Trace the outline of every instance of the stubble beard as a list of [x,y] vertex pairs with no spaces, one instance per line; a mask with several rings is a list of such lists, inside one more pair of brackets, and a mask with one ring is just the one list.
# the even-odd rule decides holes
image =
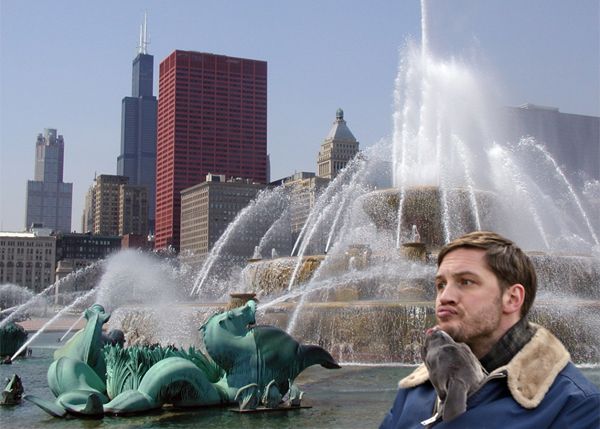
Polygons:
[[442,329],[452,337],[457,342],[461,342],[466,344],[473,349],[473,347],[493,336],[500,324],[501,312],[501,298],[499,295],[496,300],[490,305],[479,309],[476,313],[469,316],[465,319],[464,314],[460,319],[459,323],[448,326],[443,326],[443,322],[440,322]]

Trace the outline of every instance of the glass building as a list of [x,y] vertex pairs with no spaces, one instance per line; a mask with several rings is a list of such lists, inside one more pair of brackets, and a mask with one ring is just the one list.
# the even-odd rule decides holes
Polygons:
[[155,202],[157,111],[157,100],[153,93],[153,56],[147,54],[146,27],[144,23],[141,30],[138,54],[132,63],[132,96],[122,98],[121,145],[120,153],[117,159],[117,175],[128,177],[130,185],[142,186],[147,189],[148,205],[148,220],[147,225],[150,230],[154,230]]

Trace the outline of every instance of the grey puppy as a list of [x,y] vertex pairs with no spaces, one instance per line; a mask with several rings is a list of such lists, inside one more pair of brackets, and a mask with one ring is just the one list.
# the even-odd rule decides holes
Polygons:
[[478,390],[486,375],[485,371],[478,360],[467,345],[455,342],[447,333],[437,328],[428,329],[422,352],[422,358],[429,373],[429,378],[435,389],[440,400],[440,404],[435,420],[441,415],[444,421],[449,421],[466,411],[466,404],[468,396]]

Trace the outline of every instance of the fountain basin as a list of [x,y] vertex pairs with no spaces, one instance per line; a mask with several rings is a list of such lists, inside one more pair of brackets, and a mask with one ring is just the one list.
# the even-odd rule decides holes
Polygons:
[[[329,350],[337,361],[375,364],[388,363],[416,364],[421,361],[420,349],[425,330],[435,324],[434,301],[407,301],[355,300],[353,301],[305,302],[291,335],[307,344],[315,344]],[[213,303],[211,304],[185,305],[172,307],[173,314],[169,317],[174,323],[167,323],[159,317],[163,310],[152,307],[124,307],[114,311],[110,323],[109,329],[121,329],[125,331],[128,344],[155,343],[202,347],[198,329],[214,312],[225,310],[227,303]],[[570,302],[567,307],[563,301],[548,300],[536,303],[530,317],[531,321],[547,327],[566,345],[575,363],[600,363],[600,341],[596,334],[597,322],[594,317],[600,309],[600,303],[593,300],[581,300]],[[283,302],[257,310],[259,324],[269,324],[285,329],[296,307],[295,302]]]
[[[444,196],[448,207],[444,208],[442,190],[436,186],[415,186],[405,189],[402,211],[401,231],[405,232],[403,241],[410,241],[408,234],[413,225],[417,226],[420,236],[420,240],[430,250],[440,249],[445,243],[444,222],[448,223],[453,236],[458,236],[479,229],[491,229],[496,223],[493,215],[497,212],[496,196],[491,191],[473,190],[472,195],[468,188],[456,188],[446,189]],[[391,188],[374,191],[364,196],[362,205],[365,211],[379,229],[396,230],[398,226],[398,218],[401,193],[399,189]],[[478,228],[472,198],[475,200],[479,221],[481,228]],[[444,220],[444,213],[448,210],[452,211],[449,219]]]
[[[245,284],[250,286],[247,290],[255,291],[258,296],[265,296],[284,291],[288,289],[292,274],[297,263],[297,257],[282,257],[273,259],[250,261],[244,271]],[[295,279],[295,284],[307,283],[325,258],[325,255],[314,255],[304,257]]]

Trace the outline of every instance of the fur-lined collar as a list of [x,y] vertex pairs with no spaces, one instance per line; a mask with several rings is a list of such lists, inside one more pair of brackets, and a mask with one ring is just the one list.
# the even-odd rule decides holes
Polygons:
[[[530,324],[537,330],[532,338],[513,358],[507,365],[495,369],[487,378],[496,378],[499,374],[506,373],[508,387],[515,401],[525,408],[535,408],[540,404],[556,377],[568,363],[570,359],[569,353],[558,339],[546,329],[538,325],[532,323]],[[398,382],[400,388],[410,388],[425,383],[429,378],[428,371],[423,363],[409,375]]]

